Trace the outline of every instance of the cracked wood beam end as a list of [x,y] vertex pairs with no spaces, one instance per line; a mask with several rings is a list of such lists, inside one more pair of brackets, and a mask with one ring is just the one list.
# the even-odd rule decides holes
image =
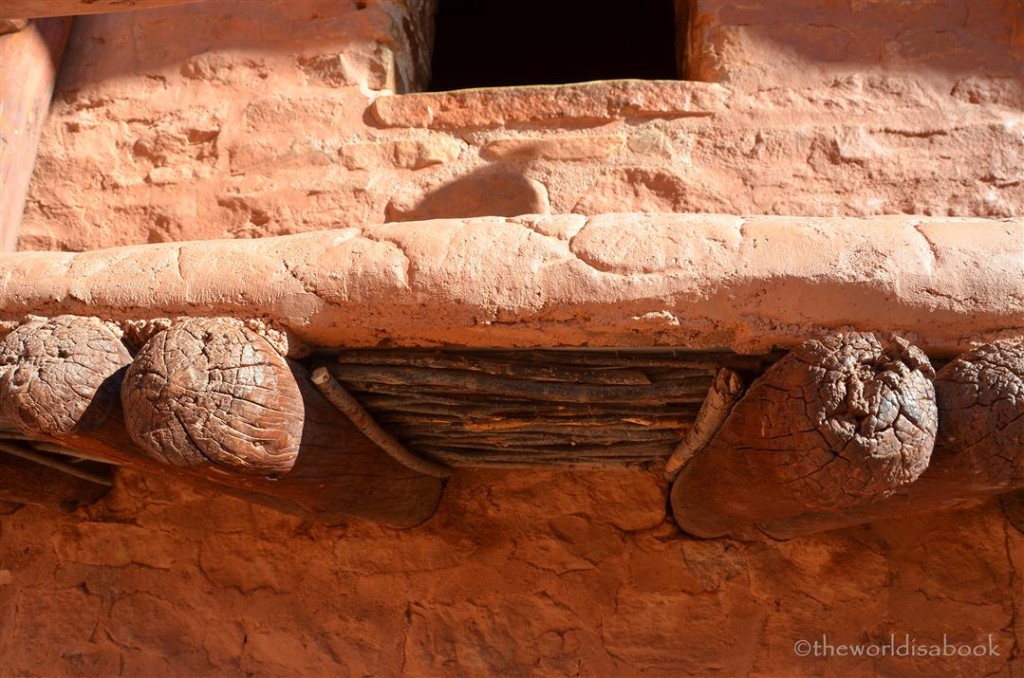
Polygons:
[[830,529],[887,519],[907,514],[972,506],[999,494],[1024,488],[1024,342],[999,342],[980,346],[965,353],[943,367],[936,376],[935,387],[939,422],[935,449],[927,469],[916,481],[899,489],[892,497],[839,514],[809,514],[785,520],[773,521],[763,527],[774,538],[786,539]]
[[133,361],[112,328],[94,318],[62,317],[24,324],[0,342],[0,408],[24,433],[124,465],[176,476],[283,510],[333,523],[357,516],[407,528],[430,517],[441,497],[441,481],[409,471],[383,453],[319,395],[302,367],[281,357],[266,340],[231,319],[190,319],[154,335]]
[[838,515],[889,494],[917,479],[927,466],[934,443],[937,423],[932,367],[923,352],[895,337],[881,340],[871,334],[845,333],[803,343],[766,370],[739,400],[708,446],[683,467],[671,490],[671,506],[677,523],[688,533],[702,537],[719,537],[761,526],[767,522],[814,513]]
[[1024,220],[895,216],[869,218],[749,217],[701,214],[613,214],[443,220],[317,232],[264,239],[153,244],[78,253],[24,252],[5,256],[0,265],[0,321],[19,321],[27,315],[81,314],[122,322],[191,315],[261,318],[314,347],[459,345],[463,347],[676,346],[758,353],[838,331],[875,331],[882,328],[910,337],[930,355],[953,357],[975,342],[1024,336],[1024,276],[1019,275],[1024,249]]

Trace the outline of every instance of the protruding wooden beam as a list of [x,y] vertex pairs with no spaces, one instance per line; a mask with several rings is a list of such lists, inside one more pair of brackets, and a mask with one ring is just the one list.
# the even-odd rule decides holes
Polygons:
[[329,523],[357,516],[404,528],[429,518],[441,497],[442,481],[406,469],[378,449],[316,391],[302,366],[283,359],[264,339],[232,320],[186,319],[150,339],[140,352],[140,363],[121,381],[127,350],[105,325],[93,318],[64,317],[24,324],[0,342],[0,408],[24,433],[124,465],[174,476]]
[[934,444],[937,423],[932,368],[925,354],[900,338],[879,339],[869,334],[847,333],[807,342],[783,357],[754,382],[734,408],[708,446],[683,467],[671,491],[672,510],[678,524],[688,533],[703,537],[720,537],[775,521],[812,512],[840,513],[874,500],[914,481],[925,469]]
[[236,322],[212,320],[185,321],[153,337],[137,354],[122,384],[122,396],[129,433],[141,448],[163,463],[186,468],[213,467],[232,472],[278,477],[292,470],[298,456],[304,419],[302,398],[289,365],[264,338]]
[[[0,252],[13,252],[16,247],[18,232],[30,181],[34,169],[39,139],[49,108],[58,68],[71,27],[71,19],[50,19],[33,22],[19,30],[0,36],[0,162]],[[7,13],[12,2],[2,0],[2,18],[21,18],[27,16]]]
[[998,342],[980,346],[963,354],[943,367],[936,376],[935,387],[938,410],[938,431],[935,449],[927,470],[914,482],[901,488],[891,497],[843,512],[815,513],[767,523],[763,529],[773,537],[784,539],[841,527],[887,519],[899,515],[972,506],[995,495],[1024,487],[1024,344],[1017,342]]
[[369,518],[399,526],[412,526],[430,517],[440,498],[442,481],[406,468],[381,450],[317,392],[303,366],[286,360],[261,336],[230,319],[185,319],[152,337],[137,355],[122,384],[122,397],[128,430],[134,442],[150,456],[234,486],[287,498],[307,507],[312,514],[349,515]]
[[27,434],[55,438],[76,435],[86,435],[105,424],[112,408],[116,406],[122,372],[133,359],[113,329],[94,317],[60,316],[51,319],[36,319],[20,326],[0,342],[0,407],[19,429]]
[[57,17],[118,12],[122,11],[147,9],[198,2],[203,0],[4,0],[0,5],[0,19]]

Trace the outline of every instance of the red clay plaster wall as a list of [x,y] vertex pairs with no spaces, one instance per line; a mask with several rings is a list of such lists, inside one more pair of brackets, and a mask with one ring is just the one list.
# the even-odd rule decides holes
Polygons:
[[[641,472],[462,472],[453,479],[439,513],[422,527],[400,533],[365,523],[331,529],[161,481],[124,473],[115,492],[98,505],[68,517],[29,507],[0,520],[0,663],[6,676],[283,675],[338,676],[460,676],[901,675],[1014,675],[1021,667],[1024,536],[1007,523],[996,503],[972,512],[905,519],[782,543],[686,539],[664,516],[664,492],[656,478]],[[894,632],[900,640],[908,633],[921,644],[948,642],[988,643],[989,633],[1001,656],[978,658],[799,659],[792,648],[801,639],[846,643],[887,642]]]
[[[270,235],[487,209],[495,194],[509,196],[495,212],[713,211],[737,214],[1021,216],[1024,207],[1020,115],[1021,8],[1016,2],[881,3],[812,3],[694,1],[692,75],[715,83],[662,87],[601,84],[577,87],[571,116],[535,119],[551,92],[477,93],[438,123],[436,94],[382,103],[394,88],[416,89],[424,42],[405,38],[402,3],[216,3],[79,19],[41,151],[21,238],[21,248],[81,250],[113,245],[205,238]],[[1020,675],[1024,668],[1024,540],[994,502],[969,512],[903,519],[787,542],[689,539],[666,520],[664,487],[655,475],[642,472],[462,472],[453,479],[439,513],[421,528],[400,532],[361,523],[327,528],[153,478],[123,473],[108,499],[70,516],[28,507],[0,517],[0,674],[16,676],[205,675],[547,676],[812,675]],[[975,658],[798,658],[795,642],[888,643],[891,634],[921,643],[993,643],[1000,655]],[[510,111],[497,123],[476,110]],[[380,112],[404,106],[404,118]]]
[[594,83],[565,88],[529,88],[391,97],[393,91],[413,91],[423,84],[428,31],[405,32],[426,9],[401,3],[227,1],[79,18],[41,146],[19,248],[72,250],[173,240],[260,236],[430,218],[493,215],[667,211],[830,216],[897,214],[1004,217],[1024,212],[1020,5],[1011,1],[928,3],[858,3],[854,12],[832,2],[694,2],[691,14],[692,76],[705,82]]

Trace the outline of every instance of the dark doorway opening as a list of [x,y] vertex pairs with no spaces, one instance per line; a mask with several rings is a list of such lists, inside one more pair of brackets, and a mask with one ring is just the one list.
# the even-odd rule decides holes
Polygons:
[[648,79],[677,79],[675,0],[633,0],[629,2],[605,3],[588,0],[440,0],[435,22],[435,41],[430,92],[465,88],[568,83],[625,78]]

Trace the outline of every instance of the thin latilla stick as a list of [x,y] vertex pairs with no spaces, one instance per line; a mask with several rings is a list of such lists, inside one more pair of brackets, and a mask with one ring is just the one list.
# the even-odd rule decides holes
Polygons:
[[453,471],[448,467],[416,456],[375,422],[372,417],[352,395],[347,392],[332,376],[326,367],[321,366],[314,369],[311,379],[326,399],[350,419],[360,432],[377,445],[390,456],[405,467],[433,477],[444,478],[449,477]]
[[109,479],[104,477],[76,467],[44,454],[39,453],[17,445],[0,442],[0,451],[59,471],[65,474],[103,486],[112,487],[114,483]]
[[743,388],[742,380],[736,372],[728,368],[720,368],[716,374],[710,389],[696,416],[694,423],[683,440],[674,451],[666,463],[665,476],[670,480],[674,479],[689,460],[709,443],[722,424],[741,395]]

